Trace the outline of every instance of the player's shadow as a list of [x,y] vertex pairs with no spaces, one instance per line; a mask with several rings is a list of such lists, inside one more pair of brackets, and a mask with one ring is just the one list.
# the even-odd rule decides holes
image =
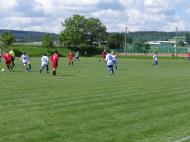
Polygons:
[[57,74],[56,76],[68,77],[72,77],[77,75],[69,74]]
[[12,71],[13,72],[22,72],[24,71],[18,70],[14,71],[16,70]]

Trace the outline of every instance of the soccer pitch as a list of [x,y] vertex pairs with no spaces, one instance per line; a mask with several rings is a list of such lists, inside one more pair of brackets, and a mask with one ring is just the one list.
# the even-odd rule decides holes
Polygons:
[[[31,64],[33,68],[33,72],[26,72],[20,62],[17,58],[15,72],[0,72],[0,142],[172,142],[190,136],[190,64],[186,60],[164,59],[159,60],[159,67],[152,67],[152,59],[119,59],[118,68],[114,77],[108,75],[104,62],[99,63],[97,58],[81,58],[79,62],[74,64],[74,66],[68,66],[67,58],[61,58],[59,64],[58,70],[56,78],[50,74],[43,73],[39,75],[40,62],[40,58],[32,58]],[[5,65],[1,63],[1,68]]]

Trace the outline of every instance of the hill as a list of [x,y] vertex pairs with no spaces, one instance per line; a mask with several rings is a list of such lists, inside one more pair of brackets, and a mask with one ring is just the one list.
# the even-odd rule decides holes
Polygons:
[[[129,32],[127,35],[127,37],[134,40],[147,41],[165,40],[166,41],[171,39],[175,37],[176,33],[175,32],[171,32],[155,31],[138,31],[134,32]],[[42,37],[46,34],[48,34],[52,35],[55,40],[58,40],[58,36],[60,35],[53,33],[40,32],[30,31],[26,31],[10,30],[6,30],[0,29],[0,34],[8,31],[13,33],[16,37],[17,42],[37,42],[41,41]],[[178,32],[178,37],[183,37],[183,38],[187,35],[185,34],[190,34],[190,32],[186,31],[182,31]],[[108,33],[110,35],[114,33]],[[126,33],[122,33],[123,35]]]
[[42,37],[46,34],[48,34],[52,35],[55,40],[59,39],[58,38],[58,34],[52,33],[40,32],[30,31],[26,31],[10,30],[2,30],[4,29],[0,30],[0,34],[4,32],[9,32],[13,33],[16,37],[16,41],[19,42],[36,42],[41,41]]
[[[175,32],[171,32],[155,31],[140,31],[136,32],[130,32],[127,34],[128,38],[130,38],[134,40],[149,41],[163,40],[166,41],[176,36],[176,33]],[[188,35],[190,32],[185,31],[181,31],[179,32],[178,33],[178,37],[185,37],[187,33]]]

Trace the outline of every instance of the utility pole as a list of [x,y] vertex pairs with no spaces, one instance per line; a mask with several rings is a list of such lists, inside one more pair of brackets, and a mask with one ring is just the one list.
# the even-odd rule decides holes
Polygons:
[[126,41],[127,35],[127,28],[126,26],[125,33],[125,45],[124,49],[125,51],[124,50],[125,54],[126,56],[126,51],[127,45]]
[[177,57],[177,48],[178,36],[178,27],[176,27],[176,37],[175,50],[175,57]]

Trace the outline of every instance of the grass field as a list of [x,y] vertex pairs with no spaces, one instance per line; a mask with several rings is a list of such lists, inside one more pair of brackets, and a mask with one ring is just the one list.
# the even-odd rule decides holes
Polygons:
[[0,142],[173,142],[184,137],[190,136],[190,63],[184,60],[166,59],[161,59],[159,67],[152,67],[152,59],[120,59],[118,65],[119,70],[116,73],[115,77],[112,77],[107,74],[104,63],[98,63],[98,58],[81,58],[80,62],[73,66],[68,66],[66,58],[60,60],[58,74],[55,78],[50,74],[44,72],[40,75],[38,71],[40,66],[39,58],[33,58],[31,62],[33,66],[33,72],[29,73],[24,70],[21,63],[17,60],[15,72],[0,72]]

